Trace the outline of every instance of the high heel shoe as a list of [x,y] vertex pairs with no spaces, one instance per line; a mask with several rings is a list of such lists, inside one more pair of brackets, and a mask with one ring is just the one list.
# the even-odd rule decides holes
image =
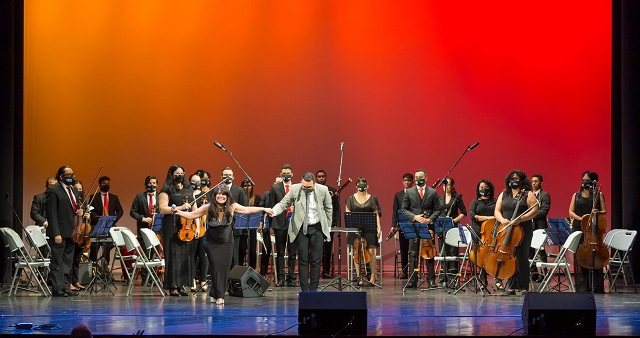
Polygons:
[[179,294],[183,296],[188,296],[189,294],[184,288],[180,288],[178,291]]
[[202,292],[207,292],[208,290],[207,284],[205,283],[201,283],[200,288]]
[[170,295],[173,296],[180,296],[180,294],[177,289],[173,288],[175,289],[171,289],[170,291]]

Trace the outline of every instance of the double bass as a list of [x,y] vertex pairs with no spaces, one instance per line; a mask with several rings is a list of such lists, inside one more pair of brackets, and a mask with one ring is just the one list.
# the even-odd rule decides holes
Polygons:
[[601,193],[596,181],[594,180],[592,194],[592,212],[581,220],[581,226],[583,234],[583,242],[579,246],[576,252],[576,259],[578,264],[582,267],[588,269],[601,269],[607,265],[610,259],[609,252],[603,241],[607,226],[606,219],[598,213],[598,209]]

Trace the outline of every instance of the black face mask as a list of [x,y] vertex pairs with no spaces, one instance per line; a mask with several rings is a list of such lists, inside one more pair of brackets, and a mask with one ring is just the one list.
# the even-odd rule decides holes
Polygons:
[[281,176],[284,182],[289,182],[291,178],[291,175],[289,174],[285,174],[281,175]]
[[425,185],[426,181],[426,180],[422,178],[418,178],[417,180],[416,178],[416,184],[421,187]]
[[146,189],[147,192],[150,193],[154,193],[156,191],[156,187],[154,186],[147,186]]
[[516,189],[520,187],[520,182],[516,180],[513,180],[513,179],[509,181],[509,187],[512,189]]
[[74,177],[72,176],[65,176],[64,175],[63,180],[66,185],[72,185],[74,181]]
[[182,183],[184,181],[185,177],[185,175],[178,175],[174,177],[174,181],[178,183]]
[[357,190],[361,192],[363,192],[367,190],[367,184],[360,184],[358,185],[357,186]]
[[201,182],[196,182],[198,183],[191,183],[191,187],[195,190],[199,190],[201,186]]
[[202,180],[202,186],[204,186],[208,187],[210,183],[210,180],[209,179],[206,179]]
[[583,189],[587,189],[591,190],[593,186],[592,182],[585,180],[583,180],[581,186]]
[[229,177],[223,177],[223,180],[224,184],[231,184],[233,180],[233,178]]
[[107,192],[110,190],[110,185],[104,185],[100,186],[100,189],[101,191],[106,193]]
[[480,195],[484,197],[489,196],[489,191],[490,193],[489,189],[479,189],[479,191],[478,191]]

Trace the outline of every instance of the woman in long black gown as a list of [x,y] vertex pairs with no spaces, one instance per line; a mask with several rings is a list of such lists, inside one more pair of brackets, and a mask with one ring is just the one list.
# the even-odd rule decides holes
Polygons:
[[272,216],[272,210],[268,208],[256,207],[245,207],[235,202],[232,197],[229,190],[226,186],[218,186],[213,189],[211,196],[212,201],[191,212],[185,212],[181,210],[176,210],[177,215],[190,219],[195,219],[207,214],[207,230],[204,237],[204,246],[209,260],[212,283],[212,287],[209,292],[211,298],[211,302],[215,302],[218,306],[224,304],[224,297],[227,287],[228,276],[232,262],[234,246],[232,224],[234,212],[245,214],[264,211]]
[[189,241],[183,241],[178,238],[178,232],[181,227],[181,218],[172,214],[173,210],[171,206],[175,205],[178,210],[184,210],[195,209],[195,203],[193,206],[187,201],[193,201],[193,190],[185,185],[185,172],[183,167],[177,164],[173,164],[169,169],[162,189],[158,197],[158,204],[160,213],[165,215],[163,218],[161,234],[164,242],[164,253],[166,265],[165,269],[164,288],[169,290],[170,295],[175,296],[181,295],[186,296],[188,295],[186,288],[192,284],[192,279],[194,266],[193,249],[193,243]]
[[[462,194],[458,194],[455,188],[455,182],[453,178],[448,178],[443,181],[443,185],[444,194],[440,198],[440,215],[446,217],[451,217],[454,225],[457,226],[460,221],[466,216],[467,212],[466,208],[462,199]],[[444,262],[445,272],[454,274],[458,273],[458,262],[451,263],[446,261]],[[447,256],[457,256],[460,248],[446,244],[444,245]],[[439,283],[443,283],[445,281],[444,274],[440,274]],[[439,239],[444,243],[444,236]]]
[[[593,204],[593,197],[592,190],[594,181],[598,181],[598,176],[596,172],[587,171],[582,174],[582,183],[579,191],[573,194],[570,205],[569,214],[573,219],[572,228],[572,232],[581,231],[581,222],[583,218],[595,212],[601,215],[606,214],[606,208],[604,196],[600,191],[599,197],[596,201],[595,210],[592,210]],[[575,259],[576,255],[574,255],[574,273],[576,281],[576,287],[577,291],[584,292],[604,293],[604,278],[602,270],[592,270],[581,267]],[[593,284],[591,286],[589,272],[592,271]]]
[[[488,179],[484,179],[477,183],[476,194],[476,198],[470,203],[469,212],[472,223],[471,227],[478,236],[481,236],[481,231],[482,223],[491,219],[495,219],[494,212],[495,214],[496,199],[494,196],[495,192],[494,185]],[[485,270],[481,267],[479,280],[486,286],[488,285],[487,275]],[[497,289],[501,291],[504,289],[500,280],[496,279],[495,283]],[[478,245],[478,239],[474,238],[475,245]],[[489,231],[492,229],[485,229],[485,231]]]

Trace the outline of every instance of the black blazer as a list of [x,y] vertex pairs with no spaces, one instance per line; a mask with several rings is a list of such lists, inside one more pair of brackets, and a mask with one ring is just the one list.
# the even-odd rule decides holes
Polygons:
[[[231,196],[232,196],[235,202],[243,206],[248,206],[248,199],[245,192],[244,193],[244,189],[238,186],[234,185],[232,185],[230,189]],[[215,200],[215,198],[211,198],[210,200]],[[211,197],[216,197],[214,196],[208,196]]]
[[45,205],[46,193],[42,193],[34,196],[34,198],[31,207],[30,216],[32,220],[36,222],[36,225],[43,226],[46,221],[46,217],[47,213],[46,212]]
[[534,229],[542,229],[547,228],[547,216],[550,209],[551,202],[549,194],[541,189],[538,194],[537,198],[540,202],[540,206],[537,214],[534,216],[533,221],[534,225]]
[[[45,207],[47,215],[48,225],[46,231],[47,235],[52,241],[54,237],[59,235],[63,238],[70,238],[75,227],[75,223],[76,215],[67,192],[61,183],[58,183],[49,187],[46,192]],[[75,196],[76,203],[80,203],[78,190],[72,186],[71,189]]]
[[405,193],[404,189],[400,191],[395,193],[394,198],[393,204],[392,219],[392,223],[391,223],[393,227],[397,226],[399,222],[398,213],[399,210],[401,210],[402,204],[404,197]]
[[332,197],[332,206],[333,210],[331,226],[334,227],[339,227],[340,225],[340,205],[339,196],[340,195],[336,194],[337,190],[338,189],[328,186],[327,187]]
[[435,221],[440,215],[439,197],[435,189],[425,186],[426,190],[424,194],[424,197],[421,201],[417,185],[407,190],[403,198],[402,207],[402,212],[409,220],[413,220],[414,216],[426,213],[431,221]]
[[[267,203],[267,208],[272,208],[279,202],[280,202],[285,195],[285,187],[284,182],[280,182],[273,185],[269,193],[269,200]],[[286,228],[286,212],[283,212],[276,216],[271,219],[271,228],[276,229],[282,229]],[[289,184],[291,188],[292,183],[290,180]]]
[[[140,235],[140,229],[145,228],[149,228],[149,224],[141,221],[146,217],[152,217],[148,210],[149,204],[148,206],[147,192],[143,192],[136,195],[133,201],[130,212],[130,216],[136,220],[137,224],[137,230]],[[153,194],[156,198],[156,207],[157,205],[157,192]]]
[[[91,218],[90,221],[91,225],[97,224],[99,217],[103,215],[103,210],[102,193],[100,192],[93,199],[93,195],[89,197],[89,200],[92,200],[91,206],[95,207],[90,214]],[[123,209],[120,203],[118,196],[111,193],[110,192],[108,196],[109,202],[109,207],[108,214],[111,216],[116,216],[116,220],[114,224],[115,225],[123,215]]]

